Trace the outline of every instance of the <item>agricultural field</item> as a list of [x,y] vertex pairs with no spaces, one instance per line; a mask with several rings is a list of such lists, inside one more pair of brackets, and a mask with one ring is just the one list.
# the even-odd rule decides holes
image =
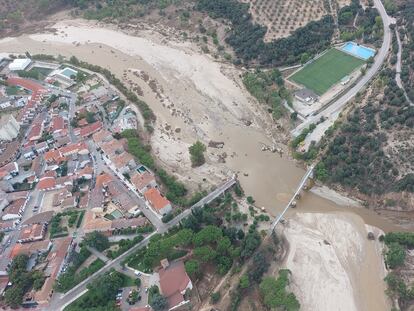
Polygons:
[[[255,22],[268,28],[265,38],[266,41],[269,41],[289,36],[293,31],[306,25],[307,23],[321,19],[325,15],[330,14],[331,8],[329,0],[242,0],[242,2],[250,4],[250,12],[252,15]],[[349,0],[337,0],[332,7],[339,8],[349,3]],[[335,2],[335,0],[330,1]]]
[[304,86],[319,95],[323,94],[343,78],[352,72],[357,68],[363,65],[364,61],[336,49],[331,49],[323,55],[294,74],[289,79]]

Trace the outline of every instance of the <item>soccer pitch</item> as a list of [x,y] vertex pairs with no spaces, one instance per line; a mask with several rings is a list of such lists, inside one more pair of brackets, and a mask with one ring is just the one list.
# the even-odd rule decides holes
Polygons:
[[333,48],[320,57],[304,67],[292,76],[289,79],[304,86],[319,95],[323,94],[343,78],[348,75],[358,67],[366,63],[361,59],[359,59],[334,48]]

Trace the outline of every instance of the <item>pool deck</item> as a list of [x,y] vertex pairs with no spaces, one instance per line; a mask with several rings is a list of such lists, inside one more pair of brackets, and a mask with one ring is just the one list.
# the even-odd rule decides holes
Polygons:
[[[370,58],[375,56],[377,51],[375,49],[362,45],[360,45],[352,41],[349,41],[340,46],[336,47],[343,52],[365,61],[369,59]],[[348,46],[352,46],[351,49],[347,48]],[[364,55],[368,53],[370,55]],[[358,53],[358,49],[360,53]]]

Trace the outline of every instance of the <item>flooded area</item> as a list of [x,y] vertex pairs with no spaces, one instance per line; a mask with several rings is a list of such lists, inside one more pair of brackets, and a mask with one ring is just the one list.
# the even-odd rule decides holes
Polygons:
[[[132,89],[140,90],[142,97],[154,111],[157,117],[155,131],[151,140],[152,149],[161,163],[188,184],[204,187],[217,183],[236,173],[246,194],[253,196],[258,206],[263,207],[274,216],[281,213],[306,171],[289,158],[287,147],[283,145],[268,113],[253,100],[242,85],[239,70],[230,65],[217,62],[212,57],[200,53],[197,48],[186,42],[169,40],[153,31],[147,30],[134,34],[142,37],[137,37],[82,21],[62,21],[56,27],[58,32],[22,36],[17,38],[0,40],[0,52],[62,55],[67,57],[74,56],[89,63],[107,68]],[[287,217],[295,220],[291,234],[293,243],[298,243],[298,234],[303,234],[316,244],[323,242],[325,236],[329,236],[332,242],[338,244],[327,255],[341,268],[346,277],[335,276],[352,287],[349,294],[354,297],[347,310],[353,310],[353,306],[364,306],[354,310],[390,310],[384,297],[382,260],[377,244],[366,239],[366,224],[386,231],[403,229],[372,211],[359,207],[342,206],[306,191],[298,203],[297,208],[289,211]],[[207,164],[192,170],[187,148],[198,139],[204,142],[216,141],[225,143],[223,149],[207,148]],[[283,155],[262,151],[260,146],[276,144],[284,150]],[[355,252],[349,253],[344,239],[355,239],[353,246]],[[328,273],[325,277],[315,278],[320,286],[332,275]],[[315,275],[327,273],[321,266],[319,271],[314,270]],[[311,256],[303,251],[302,256]],[[304,267],[310,263],[302,262]],[[356,256],[352,261],[349,256]]]

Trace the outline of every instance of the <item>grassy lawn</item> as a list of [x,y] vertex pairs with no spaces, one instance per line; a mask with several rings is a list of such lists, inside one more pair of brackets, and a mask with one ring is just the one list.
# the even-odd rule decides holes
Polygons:
[[325,93],[330,88],[344,77],[360,66],[364,64],[363,60],[354,57],[336,49],[331,49],[322,56],[306,66],[302,69],[293,75],[290,79],[295,82],[304,86],[314,91],[316,94],[321,95]]

